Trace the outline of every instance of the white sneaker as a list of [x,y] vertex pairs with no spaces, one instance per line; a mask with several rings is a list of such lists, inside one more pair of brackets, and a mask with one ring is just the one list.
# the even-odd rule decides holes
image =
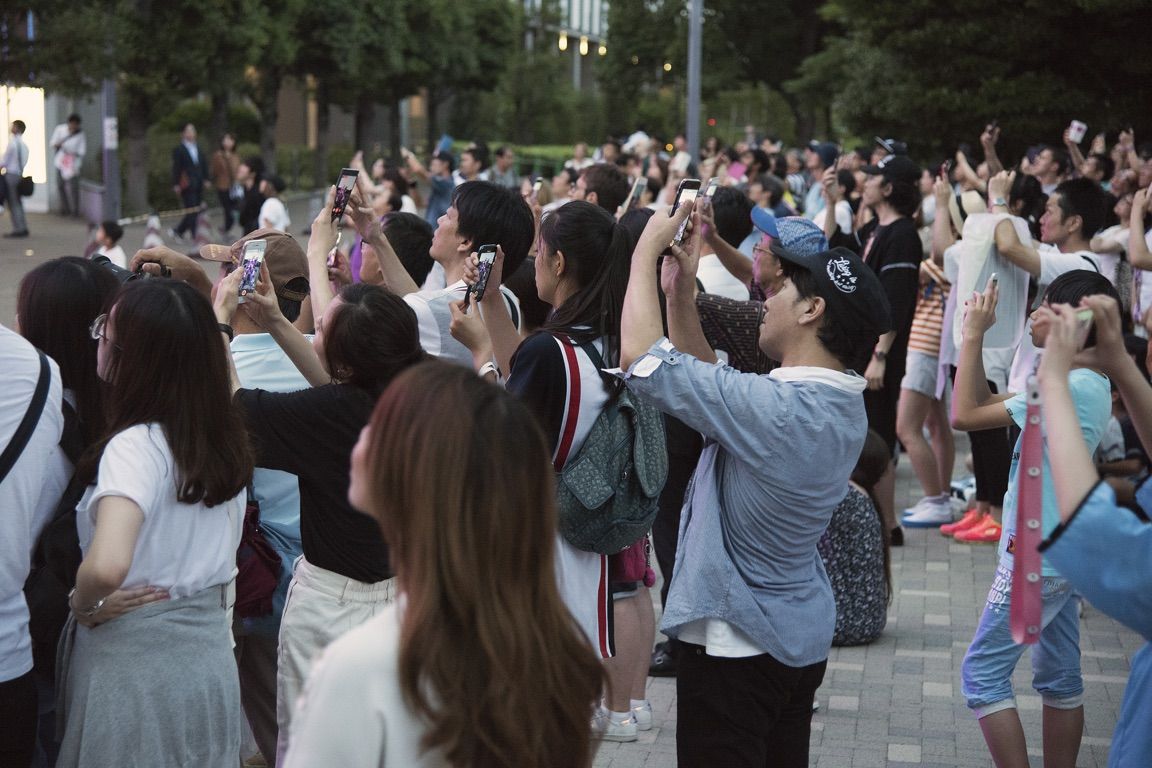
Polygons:
[[630,713],[621,720],[617,720],[616,715],[601,707],[594,715],[591,728],[592,738],[617,742],[632,742],[638,740],[636,719]]
[[938,527],[952,522],[952,509],[950,501],[946,499],[935,498],[924,500],[913,509],[911,514],[904,517],[901,522],[902,526],[912,528],[921,528]]
[[638,731],[649,731],[652,727],[653,717],[651,705],[649,701],[645,700],[642,704],[632,707],[632,717],[636,723],[636,727]]

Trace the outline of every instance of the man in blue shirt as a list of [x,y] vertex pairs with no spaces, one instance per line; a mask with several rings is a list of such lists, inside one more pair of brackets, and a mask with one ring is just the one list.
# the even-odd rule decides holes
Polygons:
[[436,152],[426,168],[412,152],[404,149],[402,153],[409,169],[413,174],[427,180],[430,187],[425,216],[425,220],[435,229],[438,225],[438,219],[446,213],[452,202],[453,191],[456,186],[452,176],[454,162],[452,156],[446,152]]
[[862,377],[844,369],[890,327],[887,303],[877,278],[855,255],[843,249],[801,254],[771,244],[784,272],[782,287],[765,302],[759,346],[782,366],[766,376],[739,372],[718,362],[701,329],[695,303],[695,275],[700,253],[695,238],[665,258],[660,282],[667,297],[669,337],[664,339],[654,274],[656,262],[690,212],[683,204],[673,216],[654,215],[635,249],[621,325],[621,375],[632,392],[702,433],[706,440],[682,513],[676,564],[662,624],[663,632],[685,644],[679,660],[677,745],[679,766],[807,766],[812,701],[824,674],[835,625],[835,601],[816,546],[845,490],[867,433]]

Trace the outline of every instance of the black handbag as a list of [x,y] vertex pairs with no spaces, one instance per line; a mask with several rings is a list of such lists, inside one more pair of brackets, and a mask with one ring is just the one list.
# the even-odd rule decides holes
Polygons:
[[18,194],[22,197],[28,197],[33,195],[35,186],[32,177],[28,176],[22,176],[17,186]]

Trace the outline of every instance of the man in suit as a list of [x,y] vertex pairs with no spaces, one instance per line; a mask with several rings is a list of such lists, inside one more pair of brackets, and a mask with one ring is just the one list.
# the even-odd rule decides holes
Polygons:
[[[181,143],[175,147],[172,153],[172,169],[173,189],[179,197],[183,208],[198,208],[202,202],[203,190],[208,180],[208,170],[207,159],[197,144],[197,134],[195,126],[190,122],[182,127]],[[175,229],[170,232],[173,237],[183,239],[186,233],[195,238],[198,212],[194,211],[185,215]]]

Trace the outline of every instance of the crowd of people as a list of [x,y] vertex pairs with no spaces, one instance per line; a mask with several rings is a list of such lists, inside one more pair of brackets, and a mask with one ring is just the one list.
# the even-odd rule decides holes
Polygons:
[[[98,257],[48,259],[22,278],[15,331],[0,327],[0,510],[0,764],[22,766],[237,765],[246,729],[268,765],[589,766],[599,740],[630,742],[660,722],[645,694],[649,675],[676,675],[679,766],[807,766],[814,699],[833,645],[864,645],[882,636],[894,590],[889,548],[904,544],[904,528],[935,528],[959,542],[998,544],[999,560],[960,683],[997,767],[1029,765],[1011,677],[1024,649],[1010,629],[1019,518],[1039,521],[1043,559],[1033,683],[1043,700],[1045,765],[1074,766],[1084,724],[1078,617],[1081,597],[1152,639],[1146,446],[1152,438],[1147,329],[1152,323],[1152,145],[1137,145],[1131,130],[1097,136],[1085,156],[1073,125],[1061,141],[1003,160],[995,122],[970,146],[922,167],[912,144],[890,138],[852,149],[827,140],[794,150],[752,131],[729,148],[711,138],[698,157],[639,131],[591,150],[583,143],[549,176],[520,175],[512,147],[374,160],[351,158],[357,181],[346,202],[331,190],[302,247],[290,233],[282,181],[237,154],[230,135],[209,158],[188,124],[173,155],[173,187],[192,208],[208,186],[243,236],[230,246],[204,245],[197,259],[162,246],[124,255],[116,221],[100,226]],[[1147,647],[1134,660],[1109,764],[1152,762]],[[573,497],[591,514],[633,501],[618,480],[644,497],[651,532],[603,552],[573,535]],[[631,413],[624,479],[579,471],[611,418]],[[907,454],[924,497],[898,515],[894,479],[900,452]],[[954,478],[954,429],[969,433],[972,479]],[[1020,495],[1033,463],[1042,470],[1042,494]],[[659,646],[653,595],[657,569],[662,577]],[[1041,456],[1022,448],[1042,427]],[[194,216],[172,234],[195,234]]]

